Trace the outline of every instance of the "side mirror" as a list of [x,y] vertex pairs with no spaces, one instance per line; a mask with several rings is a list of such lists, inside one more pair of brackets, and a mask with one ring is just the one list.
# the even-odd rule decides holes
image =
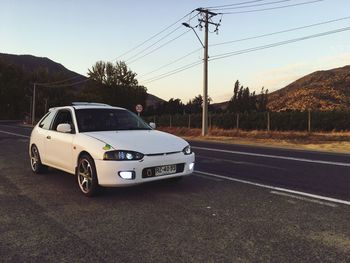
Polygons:
[[150,122],[149,125],[152,129],[156,129],[156,124],[154,122]]
[[72,131],[71,126],[71,125],[67,123],[63,123],[58,125],[56,130],[59,132],[66,133],[70,133]]

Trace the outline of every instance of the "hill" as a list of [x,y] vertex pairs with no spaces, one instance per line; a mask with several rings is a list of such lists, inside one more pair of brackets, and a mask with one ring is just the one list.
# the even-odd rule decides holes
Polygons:
[[0,60],[1,60],[9,64],[12,64],[22,69],[26,73],[32,73],[40,69],[45,71],[51,75],[62,75],[68,78],[75,77],[79,80],[78,78],[85,79],[86,77],[70,70],[64,67],[63,65],[53,61],[51,59],[44,57],[38,57],[30,55],[20,55],[8,54],[0,53]]
[[[272,111],[286,111],[290,110],[305,111],[309,109],[325,111],[334,110],[346,110],[350,109],[350,65],[339,68],[331,69],[332,70],[317,71],[301,78],[283,88],[276,91],[268,95],[268,108]],[[214,109],[226,111],[228,105],[228,101],[211,104]]]
[[332,110],[344,110],[350,108],[350,66],[346,66],[344,67],[322,71],[317,71],[299,79],[285,87],[270,94],[269,99],[268,106],[271,111],[278,111],[295,110],[304,111],[308,109],[325,111]]
[[[30,55],[17,55],[0,53],[0,93],[7,95],[0,98],[0,118],[13,118],[22,117],[25,111],[28,116],[28,109],[30,105],[30,98],[32,95],[32,83],[36,82],[40,83],[53,82],[59,83],[57,88],[53,87],[49,88],[42,88],[36,94],[38,103],[37,110],[39,115],[44,112],[45,108],[43,101],[47,101],[49,106],[58,105],[64,105],[68,104],[72,101],[103,101],[106,99],[103,94],[110,98],[107,90],[98,90],[93,83],[85,82],[86,77],[68,69],[62,65],[46,57],[38,57]],[[142,99],[138,97],[131,90],[120,94],[116,97],[125,102],[120,104],[121,106],[133,109],[129,104],[136,105],[136,100]],[[145,108],[149,106],[154,106],[165,101],[151,94],[146,94],[147,96],[143,98],[144,102],[142,103]],[[69,83],[77,83],[64,89],[59,86],[64,85]],[[126,96],[124,100],[120,96]],[[119,105],[120,101],[116,102]],[[9,112],[13,115],[8,114]]]
[[152,106],[155,107],[159,104],[163,103],[164,102],[166,101],[154,95],[148,93],[146,100],[146,107]]

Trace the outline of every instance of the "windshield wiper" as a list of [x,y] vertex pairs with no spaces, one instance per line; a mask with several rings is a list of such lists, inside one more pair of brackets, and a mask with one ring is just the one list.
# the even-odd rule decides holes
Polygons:
[[150,130],[150,128],[144,127],[126,127],[128,128],[123,128],[117,129],[117,131],[124,130]]

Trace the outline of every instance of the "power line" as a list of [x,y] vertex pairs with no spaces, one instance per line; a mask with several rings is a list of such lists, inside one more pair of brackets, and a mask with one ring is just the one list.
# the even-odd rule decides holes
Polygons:
[[190,31],[191,31],[190,29],[184,32],[172,39],[166,42],[160,46],[152,50],[145,54],[130,61],[128,61],[128,63],[129,65],[135,62],[140,59],[144,58],[145,56],[149,56],[148,55],[153,53],[163,47],[171,43],[184,35]]
[[193,9],[192,11],[188,13],[176,21],[159,32],[153,35],[145,40],[141,43],[128,50],[117,57],[116,60],[128,54],[142,46],[154,38],[158,36],[170,28],[177,24],[181,21],[186,17],[195,11]]
[[90,80],[91,79],[87,78],[86,79],[72,83],[62,84],[54,84],[54,82],[50,83],[36,83],[36,85],[43,87],[51,88],[68,87],[73,86],[84,83]]
[[[177,36],[163,44],[154,49],[147,53],[143,55],[140,54],[142,54],[154,46],[162,41],[182,27],[182,25],[179,25],[179,26],[155,42],[145,48],[132,56],[130,58],[126,59],[126,62],[129,64],[133,63],[138,60],[152,53],[169,44],[187,33],[189,31],[186,31]],[[188,21],[190,21],[196,17],[195,15],[194,17],[190,17]]]
[[[251,40],[265,37],[294,31],[308,28],[322,25],[337,22],[344,20],[350,19],[350,16],[346,17],[344,17],[340,18],[317,23],[288,29],[260,35],[229,41],[208,45],[211,47],[222,45],[229,44]],[[178,58],[155,69],[139,76],[141,78],[161,70],[173,64],[182,60],[199,51],[202,48],[200,48],[190,52],[185,55]]]
[[58,84],[66,82],[70,80],[71,80],[81,77],[80,75],[76,75],[76,76],[69,78],[57,81],[44,83],[36,83],[36,85],[40,85],[40,86],[52,84]]
[[285,8],[298,6],[310,4],[325,1],[323,0],[312,0],[314,1],[310,1],[299,3],[287,5],[275,7],[260,9],[249,10],[243,11],[231,12],[217,13],[220,14],[238,14],[249,13],[265,11],[272,10],[281,9]]
[[150,83],[154,81],[159,80],[163,78],[168,77],[175,74],[179,73],[183,71],[194,67],[198,65],[202,64],[202,60],[200,60],[186,65],[173,70],[162,74],[152,78],[146,80],[142,83],[146,84]]
[[231,4],[222,5],[218,6],[213,6],[205,7],[203,8],[210,9],[221,8],[223,7],[234,6],[253,3],[265,1],[267,0],[255,0],[253,1],[249,1],[237,3]]
[[199,48],[195,50],[194,50],[179,58],[170,62],[155,69],[151,71],[144,74],[140,75],[140,77],[143,77],[151,74],[158,71],[171,65],[186,58],[191,55],[201,50],[203,48]]
[[270,36],[279,34],[284,33],[295,31],[308,28],[326,24],[337,22],[344,20],[350,19],[350,16],[346,17],[340,18],[339,19],[335,19],[317,23],[299,27],[292,28],[280,31],[273,32],[251,37],[244,38],[235,40],[218,43],[210,45],[211,46],[216,46],[228,44],[245,41],[247,40],[251,40],[260,38]]
[[329,35],[346,31],[350,30],[350,27],[346,27],[338,29],[329,31],[311,35],[279,42],[261,46],[251,48],[247,49],[230,52],[219,54],[211,57],[210,61],[212,61],[229,57],[233,56],[252,52],[261,50],[275,47],[284,45],[301,41],[310,39]]
[[226,10],[237,9],[248,8],[262,6],[271,5],[281,3],[293,1],[294,0],[281,0],[277,1],[267,2],[265,3],[257,4],[242,6],[227,7],[223,8],[214,8],[210,10]]
[[[335,29],[337,30],[328,31],[303,37],[288,40],[270,44],[251,48],[247,49],[230,52],[216,55],[209,58],[209,61],[212,61],[221,59],[226,58],[232,56],[248,53],[280,46],[305,40],[320,37],[329,35],[346,31],[350,30],[350,27],[344,27],[346,28]],[[165,78],[176,74],[196,66],[202,64],[202,61],[197,61],[192,63],[191,63],[173,70],[154,77],[146,80],[145,79],[144,84],[146,84]]]
[[134,58],[148,50],[150,48],[154,46],[158,43],[160,42],[175,32],[181,28],[182,28],[182,25],[179,25],[178,27],[173,30],[169,33],[164,36],[157,41],[153,43],[137,53],[125,60],[126,61],[132,60]]

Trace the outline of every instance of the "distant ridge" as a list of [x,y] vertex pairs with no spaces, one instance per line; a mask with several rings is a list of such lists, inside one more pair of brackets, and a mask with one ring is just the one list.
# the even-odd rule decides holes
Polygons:
[[5,61],[10,64],[13,64],[21,68],[26,72],[33,72],[39,69],[43,69],[48,71],[48,73],[53,74],[57,74],[61,73],[68,77],[74,77],[78,76],[82,79],[85,79],[86,77],[70,70],[66,68],[61,64],[57,63],[50,59],[45,57],[38,57],[30,55],[19,55],[0,53],[0,59]]
[[[283,88],[273,92],[268,95],[268,107],[270,111],[307,111],[307,109],[324,111],[339,110],[350,110],[350,65],[329,70],[317,71],[303,77],[295,81]],[[216,103],[211,105],[216,109],[226,110],[228,105],[228,101]]]
[[[86,77],[82,75],[68,69],[61,64],[54,61],[48,58],[44,57],[38,57],[31,55],[19,55],[0,53],[0,60],[2,60],[9,64],[12,64],[22,69],[26,73],[32,73],[37,70],[42,69],[46,71],[50,74],[61,74],[67,78],[75,78],[74,82],[86,79]],[[146,100],[146,107],[151,106],[157,107],[156,106],[161,103],[165,101],[164,100],[154,95],[148,93]],[[72,86],[73,89],[79,89],[80,85],[75,85],[77,86]]]
[[269,96],[268,108],[272,111],[281,111],[292,110],[305,111],[309,109],[325,111],[332,110],[346,110],[350,109],[350,66],[344,66],[344,67],[321,71],[316,71],[297,80],[283,88],[272,93]]
[[151,107],[149,106],[158,107],[156,106],[162,103],[166,101],[154,95],[148,93],[148,95],[146,99],[146,107]]

